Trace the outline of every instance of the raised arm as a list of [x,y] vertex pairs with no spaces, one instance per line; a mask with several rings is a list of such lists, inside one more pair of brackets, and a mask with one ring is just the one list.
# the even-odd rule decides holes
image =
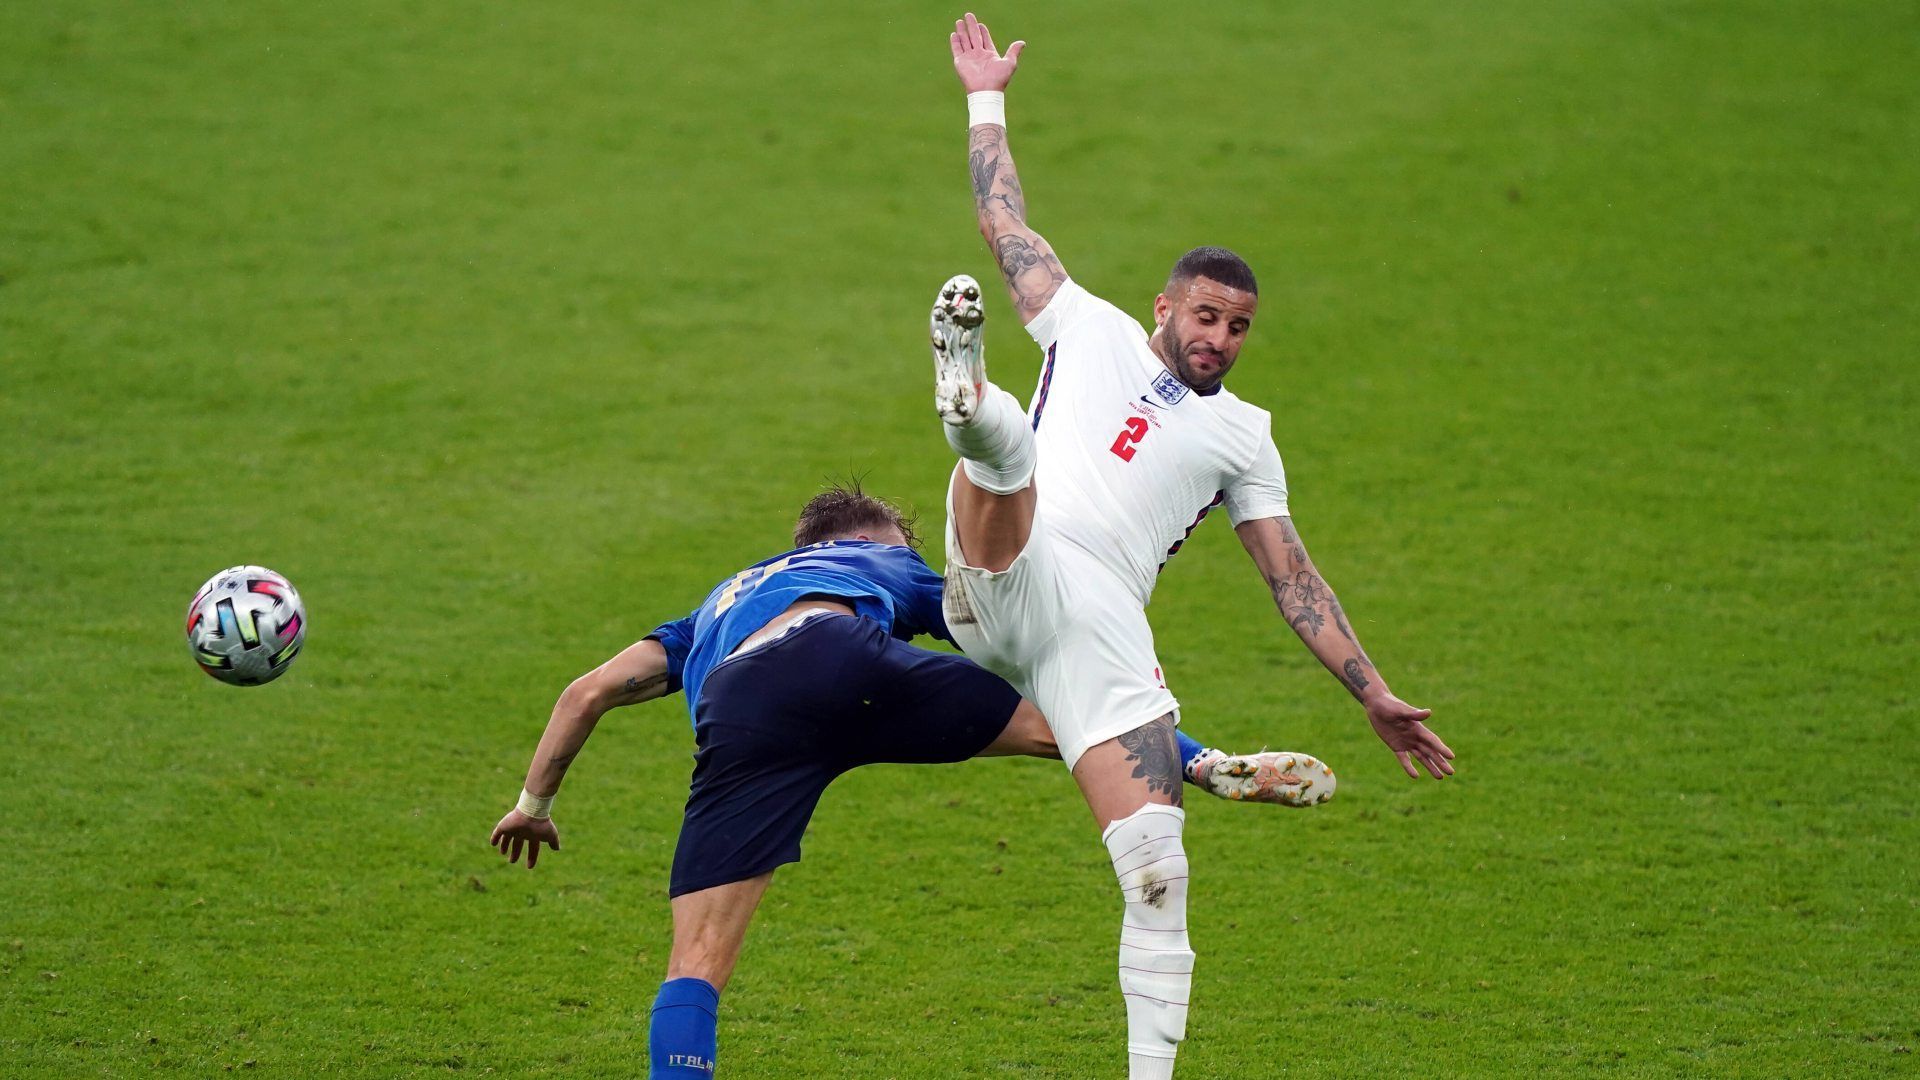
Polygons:
[[559,697],[528,770],[520,804],[498,822],[489,842],[516,863],[524,845],[529,870],[534,867],[542,841],[557,851],[560,839],[547,811],[568,769],[601,718],[608,710],[664,696],[670,685],[667,649],[658,641],[649,639],[636,643],[592,671],[573,681]]
[[1423,764],[1436,779],[1453,774],[1453,752],[1422,722],[1431,715],[1431,710],[1413,707],[1392,694],[1356,637],[1335,594],[1316,571],[1289,517],[1271,517],[1244,521],[1235,530],[1266,582],[1278,609],[1304,643],[1362,705],[1375,732],[1390,747],[1409,776],[1419,778],[1416,762]]
[[956,73],[970,98],[969,162],[979,227],[997,261],[1023,325],[1043,311],[1068,276],[1047,240],[1028,226],[1024,195],[1007,142],[1003,94],[1015,71],[1025,42],[1015,41],[1003,57],[995,47],[987,27],[970,13],[956,23],[950,41]]

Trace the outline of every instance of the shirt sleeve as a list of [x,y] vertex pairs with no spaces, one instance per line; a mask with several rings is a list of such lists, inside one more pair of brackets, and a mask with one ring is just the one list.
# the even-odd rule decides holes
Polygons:
[[682,676],[687,658],[694,641],[694,617],[690,615],[681,619],[661,625],[646,635],[643,640],[649,639],[659,641],[666,651],[668,664],[667,695],[682,690]]
[[1025,329],[1043,349],[1055,344],[1061,336],[1089,316],[1110,310],[1124,320],[1124,315],[1070,279],[1061,284],[1049,304],[1026,325]]
[[1263,438],[1248,469],[1225,488],[1225,502],[1231,523],[1236,526],[1250,520],[1289,515],[1287,486],[1282,461],[1269,431]]
[[953,639],[945,621],[943,607],[944,579],[916,557],[906,576],[904,603],[896,619],[896,629],[905,631],[897,635],[907,639],[923,633],[952,644]]

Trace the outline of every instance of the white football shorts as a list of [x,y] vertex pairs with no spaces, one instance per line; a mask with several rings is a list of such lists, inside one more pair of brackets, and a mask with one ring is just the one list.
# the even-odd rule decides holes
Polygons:
[[1178,702],[1165,685],[1146,615],[1120,577],[1081,549],[1052,535],[1044,503],[1038,508],[1027,546],[1005,571],[993,572],[967,564],[960,549],[949,496],[945,537],[946,565],[943,610],[953,639],[971,659],[1004,678],[1044,712],[1069,771],[1087,749],[1172,713],[1178,723]]

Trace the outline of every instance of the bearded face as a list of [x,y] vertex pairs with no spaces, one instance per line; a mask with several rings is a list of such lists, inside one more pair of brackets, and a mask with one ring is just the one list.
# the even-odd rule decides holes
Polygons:
[[1204,394],[1218,387],[1237,359],[1257,307],[1257,296],[1204,277],[1198,277],[1176,284],[1156,300],[1155,313],[1158,326],[1152,340],[1153,347],[1170,371],[1185,384]]

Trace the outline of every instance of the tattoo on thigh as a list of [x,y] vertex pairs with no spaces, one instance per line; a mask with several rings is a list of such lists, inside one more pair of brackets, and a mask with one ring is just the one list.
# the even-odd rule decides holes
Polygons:
[[1181,805],[1182,794],[1180,769],[1172,719],[1170,714],[1119,736],[1118,741],[1128,752],[1127,761],[1137,762],[1132,774],[1133,778],[1146,779],[1149,794],[1161,793],[1171,796],[1173,805]]

